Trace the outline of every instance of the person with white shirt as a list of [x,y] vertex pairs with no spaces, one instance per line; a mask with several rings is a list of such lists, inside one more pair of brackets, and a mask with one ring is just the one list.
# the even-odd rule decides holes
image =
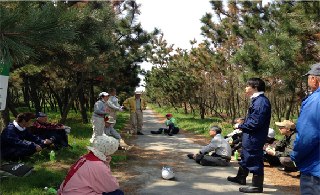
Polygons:
[[16,161],[32,155],[36,152],[40,152],[45,146],[49,146],[52,142],[48,139],[44,140],[41,139],[37,136],[30,133],[28,128],[35,117],[34,112],[25,112],[17,115],[17,118],[4,129],[1,134],[1,157],[5,160],[11,160]]
[[110,95],[109,99],[106,103],[107,107],[110,111],[109,117],[110,116],[112,116],[115,121],[112,125],[113,127],[116,123],[117,117],[117,111],[123,112],[123,108],[119,105],[118,100],[118,98],[116,96],[116,90],[117,89],[113,88],[109,90],[109,95]]
[[[209,135],[213,138],[209,144],[201,149],[198,154],[190,154],[186,155],[191,159],[194,159],[198,163],[202,165],[203,166],[227,166],[230,164],[231,156],[231,148],[227,141],[225,141],[223,137],[221,135],[222,129],[218,126],[215,125],[210,128]],[[211,152],[213,153],[210,155],[205,155],[208,154]]]
[[271,105],[268,98],[264,96],[265,86],[265,82],[259,78],[250,78],[246,84],[246,93],[250,98],[251,105],[250,106],[244,123],[236,125],[235,124],[235,128],[241,129],[243,132],[242,142],[241,159],[239,163],[239,168],[237,176],[233,177],[228,177],[227,180],[233,182],[238,183],[241,185],[246,185],[246,177],[248,176],[249,172],[253,173],[252,186],[245,188],[240,187],[239,190],[240,192],[249,193],[262,193],[263,191],[264,172],[263,153],[263,148],[266,141],[269,129],[270,122],[271,116]]

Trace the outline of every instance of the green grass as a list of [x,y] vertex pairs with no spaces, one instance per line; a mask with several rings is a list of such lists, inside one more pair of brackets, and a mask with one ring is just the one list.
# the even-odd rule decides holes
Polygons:
[[[172,106],[168,106],[160,108],[155,104],[148,104],[148,108],[149,107],[158,113],[164,116],[164,118],[167,113],[171,113],[176,120],[177,120],[179,127],[179,128],[194,132],[197,134],[203,135],[209,137],[209,128],[214,125],[217,125],[221,127],[222,131],[221,136],[225,136],[230,133],[234,130],[231,124],[223,121],[221,118],[217,117],[207,117],[207,116],[202,120],[199,115],[189,114],[184,114],[184,108],[177,108],[177,110],[173,107]],[[275,138],[279,140],[284,136],[280,134],[280,133],[277,126],[275,126],[274,122],[271,122],[270,127],[274,129],[276,133],[276,137]],[[197,114],[199,111],[195,109]]]
[[[39,152],[31,156],[28,160],[22,163],[34,166],[34,171],[28,176],[24,178],[1,178],[1,184],[0,195],[7,195],[11,194],[18,195],[31,195],[46,194],[44,188],[45,187],[55,187],[59,186],[65,178],[70,166],[76,162],[80,156],[87,154],[86,146],[91,146],[89,140],[92,135],[92,127],[90,122],[86,124],[81,122],[81,117],[79,112],[76,114],[72,109],[68,115],[68,118],[65,124],[66,125],[71,127],[71,132],[68,136],[70,146],[73,142],[77,142],[77,149],[75,150],[68,149],[60,150],[56,150],[54,146],[50,146],[50,148],[46,148]],[[117,123],[115,128],[119,133],[124,128],[125,122],[129,117],[129,111],[124,113],[118,113]],[[60,114],[50,110],[48,117],[48,122],[58,123],[61,118]],[[49,155],[51,150],[55,150],[56,161],[51,163]],[[18,113],[29,111],[28,108],[18,108]],[[90,120],[92,113],[88,113],[89,120]],[[11,121],[13,121],[15,117],[10,116]],[[113,166],[114,162],[110,164]]]

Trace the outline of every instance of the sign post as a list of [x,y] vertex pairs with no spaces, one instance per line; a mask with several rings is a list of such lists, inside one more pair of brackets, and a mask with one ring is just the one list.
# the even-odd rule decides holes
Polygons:
[[6,64],[4,61],[0,61],[0,111],[5,109],[6,105],[7,92],[8,86],[9,75],[10,67],[10,63],[9,59]]

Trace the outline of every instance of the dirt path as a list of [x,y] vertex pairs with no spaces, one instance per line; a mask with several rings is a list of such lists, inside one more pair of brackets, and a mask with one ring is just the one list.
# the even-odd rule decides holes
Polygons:
[[[113,174],[118,180],[120,184],[120,189],[127,194],[191,194],[243,194],[238,191],[239,185],[226,181],[227,176],[236,174],[238,165],[236,161],[231,162],[231,166],[227,167],[202,167],[186,157],[186,154],[196,152],[203,146],[209,143],[210,139],[184,130],[180,130],[179,134],[171,137],[163,135],[152,135],[149,131],[162,127],[165,118],[150,110],[146,110],[144,114],[144,127],[143,132],[146,134],[142,136],[132,136],[124,141],[129,145],[134,145],[129,153],[126,161],[116,163],[116,167],[112,169]],[[299,173],[286,173],[280,172],[274,167],[270,167],[266,163],[265,172],[264,194],[299,194],[299,179],[296,177]],[[161,170],[163,166],[170,166],[176,173],[174,180],[165,180],[161,178]],[[123,138],[129,129],[129,121],[126,126],[122,131]],[[251,174],[247,180],[249,186],[251,183]]]

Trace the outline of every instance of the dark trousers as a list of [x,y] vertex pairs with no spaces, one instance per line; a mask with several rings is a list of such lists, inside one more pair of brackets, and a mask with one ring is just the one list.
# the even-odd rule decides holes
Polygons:
[[320,193],[320,178],[312,175],[306,175],[302,174],[300,178],[300,191],[301,195],[319,195]]
[[272,166],[280,166],[281,164],[280,159],[279,161],[279,157],[270,155],[265,151],[264,152],[264,159]]
[[103,192],[102,195],[124,195],[124,193],[119,189],[115,190],[116,191],[105,193],[107,192]]
[[[15,161],[19,160],[19,158],[21,159],[26,157],[29,156],[34,155],[32,154],[36,153],[36,149],[34,148],[29,148],[18,146],[16,147],[12,147],[10,150],[10,155],[4,156],[3,157],[4,160],[10,160]],[[43,147],[43,145],[40,146]]]
[[46,131],[43,135],[39,136],[41,139],[49,139],[53,137],[54,137],[53,142],[54,143],[61,143],[59,142],[63,141],[68,144],[68,138],[64,129],[60,129],[62,130],[48,131]]
[[171,129],[173,134],[178,134],[179,130],[179,128],[178,127],[174,127],[174,125],[175,124],[171,123],[169,125],[169,130],[168,130],[165,128],[159,128],[157,132],[159,133],[163,133],[162,132],[164,129],[164,133],[167,134],[170,132]]

